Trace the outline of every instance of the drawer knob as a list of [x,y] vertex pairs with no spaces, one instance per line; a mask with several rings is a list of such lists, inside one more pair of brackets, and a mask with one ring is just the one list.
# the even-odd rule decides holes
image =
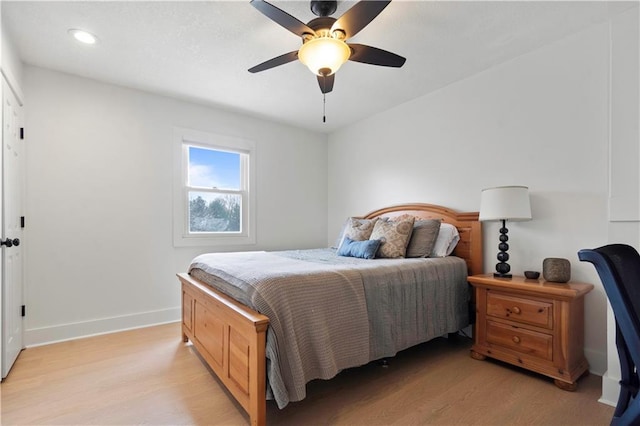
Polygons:
[[521,309],[517,306],[515,306],[512,308],[512,312],[516,314],[520,314],[521,313]]
[[515,343],[520,343],[521,339],[517,336],[513,336],[512,341]]

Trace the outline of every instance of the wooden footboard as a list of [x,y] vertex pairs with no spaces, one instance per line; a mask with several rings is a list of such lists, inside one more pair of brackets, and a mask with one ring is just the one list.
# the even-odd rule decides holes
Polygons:
[[190,340],[227,389],[248,413],[252,425],[266,425],[266,360],[265,356],[266,332],[269,322],[268,318],[244,306],[184,273],[177,275],[182,284],[182,332],[184,342]]

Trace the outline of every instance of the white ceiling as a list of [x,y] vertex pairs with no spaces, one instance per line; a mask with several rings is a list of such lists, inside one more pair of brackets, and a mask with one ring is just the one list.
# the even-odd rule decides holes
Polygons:
[[[600,22],[631,7],[637,7],[639,2],[479,1],[394,1],[369,25],[350,41],[382,48],[406,57],[404,68],[388,68],[349,62],[338,71],[333,92],[326,96],[327,122],[322,122],[322,97],[315,76],[297,61],[256,74],[248,73],[247,69],[268,59],[299,48],[301,40],[264,16],[246,1],[176,1],[146,2],[136,1],[106,2],[101,1],[41,2],[1,0],[2,20],[19,55],[25,63],[240,112],[326,133],[438,89]],[[273,4],[306,23],[315,17],[309,10],[309,2],[273,0]],[[85,29],[97,35],[101,41],[95,46],[79,45],[66,33],[69,28]],[[338,17],[356,2],[339,0],[338,10],[333,16]]]

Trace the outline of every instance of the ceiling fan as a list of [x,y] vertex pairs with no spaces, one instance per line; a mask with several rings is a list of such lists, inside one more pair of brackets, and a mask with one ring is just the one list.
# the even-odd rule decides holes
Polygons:
[[337,19],[330,16],[337,10],[337,1],[315,0],[310,1],[311,11],[317,16],[306,24],[282,10],[263,0],[251,0],[250,3],[260,12],[289,31],[302,38],[303,44],[299,50],[284,54],[266,61],[249,69],[251,73],[263,71],[298,59],[316,74],[321,91],[325,94],[332,91],[335,79],[335,72],[348,60],[368,64],[391,67],[401,67],[407,59],[393,53],[377,48],[361,44],[345,43],[348,39],[354,36],[378,16],[391,0],[360,1]]

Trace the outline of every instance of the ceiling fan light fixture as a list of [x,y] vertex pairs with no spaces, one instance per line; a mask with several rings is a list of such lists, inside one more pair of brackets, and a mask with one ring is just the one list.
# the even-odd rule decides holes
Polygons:
[[[301,62],[308,67],[310,71],[319,76],[324,76],[334,74],[349,58],[351,54],[351,49],[343,40],[328,36],[330,37],[320,37],[312,39],[304,43],[298,52],[298,57]],[[326,69],[330,70],[329,74],[326,73]]]

